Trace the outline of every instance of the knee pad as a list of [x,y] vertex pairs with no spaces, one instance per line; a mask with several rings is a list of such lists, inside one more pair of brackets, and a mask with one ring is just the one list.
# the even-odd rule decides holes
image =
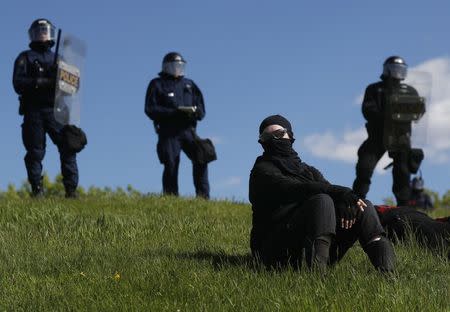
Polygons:
[[381,272],[392,272],[395,268],[395,253],[391,242],[385,237],[382,236],[380,240],[373,241],[367,244],[364,249],[374,267]]

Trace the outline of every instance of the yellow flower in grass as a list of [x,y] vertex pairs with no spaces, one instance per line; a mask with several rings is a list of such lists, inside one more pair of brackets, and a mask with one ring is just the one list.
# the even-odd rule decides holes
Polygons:
[[80,272],[80,274],[82,277],[86,277],[86,274],[84,272]]
[[121,278],[121,277],[120,273],[116,271],[114,275],[113,274],[113,278],[115,281],[119,281]]

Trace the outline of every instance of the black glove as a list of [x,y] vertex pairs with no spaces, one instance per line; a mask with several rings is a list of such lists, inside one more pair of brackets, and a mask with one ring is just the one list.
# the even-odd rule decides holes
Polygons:
[[360,210],[357,204],[359,197],[351,191],[342,194],[339,201],[337,201],[336,206],[336,211],[339,218],[346,220],[351,220],[355,219],[358,215],[360,211]]
[[196,120],[196,112],[186,111],[185,110],[177,109],[177,111],[176,113],[178,117],[184,120],[188,120],[191,121]]
[[357,203],[359,199],[359,198],[353,191],[349,191],[343,194],[342,193],[341,199],[346,205],[351,206],[357,207]]

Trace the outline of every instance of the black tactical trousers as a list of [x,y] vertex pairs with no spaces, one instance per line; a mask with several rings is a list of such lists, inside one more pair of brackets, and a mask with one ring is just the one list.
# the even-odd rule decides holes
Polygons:
[[[373,172],[378,162],[386,151],[384,147],[381,139],[375,139],[369,136],[360,147],[358,151],[358,161],[356,167],[356,178],[353,184],[353,191],[359,196],[364,199],[369,191],[369,189]],[[397,205],[406,205],[409,200],[411,191],[410,188],[410,172],[408,166],[408,151],[402,152],[390,153],[389,156],[393,158],[393,168],[392,172],[393,178],[393,183],[392,190],[396,198]]]
[[[190,150],[194,144],[194,139],[192,130],[190,128],[175,134],[171,133],[160,133],[157,147],[157,151],[160,161],[164,166],[162,181],[163,185],[163,192],[166,194],[178,195],[178,173],[180,161],[180,154],[183,150],[190,159]],[[210,189],[208,177],[208,164],[200,164],[193,162],[193,177],[195,190],[198,197],[209,198],[210,194]]]
[[76,153],[65,151],[62,147],[62,142],[61,130],[63,126],[56,121],[53,112],[53,108],[45,108],[37,110],[31,111],[25,113],[22,128],[22,139],[27,152],[24,159],[30,184],[33,186],[40,185],[42,177],[42,162],[44,158],[46,149],[46,133],[57,147],[60,155],[61,167],[61,172],[63,176],[63,181],[66,191],[73,191],[77,188],[78,182],[78,169],[76,159]]

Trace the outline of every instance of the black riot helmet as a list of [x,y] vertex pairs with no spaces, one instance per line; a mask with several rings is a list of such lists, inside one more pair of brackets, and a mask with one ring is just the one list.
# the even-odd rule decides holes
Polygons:
[[186,61],[179,52],[170,52],[164,56],[162,66],[162,72],[172,76],[175,77],[180,77],[184,76],[184,72]]
[[383,72],[382,77],[391,78],[393,78],[399,80],[403,80],[406,78],[407,72],[407,65],[403,58],[402,58],[398,56],[391,56],[386,59],[383,65]]
[[50,43],[50,45],[53,45],[55,41],[55,28],[53,24],[48,20],[43,18],[39,19],[36,19],[31,25],[28,31],[29,37],[31,42],[46,43]]

